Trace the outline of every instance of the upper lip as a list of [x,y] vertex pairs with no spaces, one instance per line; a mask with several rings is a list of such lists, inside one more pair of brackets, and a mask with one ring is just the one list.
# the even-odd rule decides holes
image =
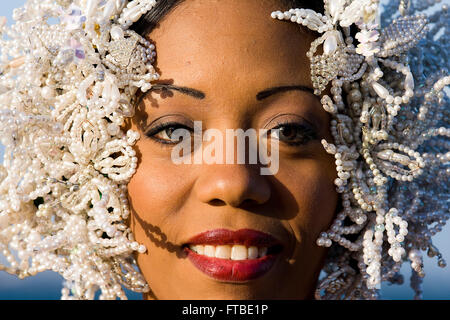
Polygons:
[[209,230],[196,235],[189,239],[187,245],[208,245],[231,245],[238,244],[247,246],[268,247],[276,246],[282,244],[275,237],[263,232],[251,229],[241,229],[234,231],[226,229],[216,229],[212,230]]

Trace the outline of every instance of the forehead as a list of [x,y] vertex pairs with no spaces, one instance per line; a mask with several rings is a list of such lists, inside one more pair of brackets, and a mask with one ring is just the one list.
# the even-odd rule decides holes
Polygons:
[[172,79],[176,84],[193,87],[206,91],[214,91],[213,86],[226,90],[230,85],[237,86],[254,87],[261,90],[275,85],[290,84],[310,85],[309,61],[306,56],[314,36],[292,23],[271,19],[271,11],[283,9],[281,1],[259,0],[185,0],[165,17],[157,28],[150,33],[149,38],[155,43],[158,56],[156,65],[161,75],[161,79]]

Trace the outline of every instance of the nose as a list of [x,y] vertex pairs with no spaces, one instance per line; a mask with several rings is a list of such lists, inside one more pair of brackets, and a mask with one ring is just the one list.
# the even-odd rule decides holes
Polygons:
[[267,176],[263,176],[259,174],[259,169],[249,165],[243,164],[224,164],[222,165],[206,165],[196,183],[194,187],[194,191],[199,200],[205,203],[227,205],[234,207],[238,207],[247,203],[258,204],[262,204],[268,201],[271,195],[271,191],[269,182]]

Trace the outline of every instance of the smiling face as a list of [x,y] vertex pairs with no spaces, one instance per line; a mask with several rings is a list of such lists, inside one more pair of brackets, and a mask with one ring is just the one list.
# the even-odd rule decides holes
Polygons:
[[[161,76],[155,88],[144,97],[130,126],[142,134],[135,148],[139,158],[138,167],[128,186],[132,212],[130,223],[136,240],[147,247],[147,253],[137,255],[138,264],[153,293],[145,298],[170,299],[296,299],[311,298],[326,252],[315,243],[319,233],[326,230],[335,215],[338,199],[333,183],[336,174],[333,158],[324,151],[320,139],[333,140],[329,131],[329,116],[322,108],[319,99],[304,88],[311,88],[309,64],[306,54],[314,37],[293,24],[274,20],[269,16],[272,11],[281,9],[279,1],[240,1],[189,0],[181,3],[148,36],[156,46],[158,54],[156,66]],[[171,158],[172,144],[171,132],[178,127],[192,129],[195,121],[202,121],[203,130],[214,128],[225,134],[225,129],[279,129],[279,171],[274,175],[260,175],[259,164],[175,164]],[[195,243],[198,254],[188,248]],[[266,90],[286,86],[285,90]],[[213,253],[218,258],[208,258]],[[197,90],[184,90],[179,87]]]

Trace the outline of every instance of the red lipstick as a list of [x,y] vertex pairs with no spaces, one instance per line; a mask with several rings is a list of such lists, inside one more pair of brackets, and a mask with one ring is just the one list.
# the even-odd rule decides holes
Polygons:
[[[278,255],[281,251],[282,247],[279,241],[270,235],[263,232],[250,229],[241,229],[236,231],[232,231],[225,229],[216,229],[201,233],[191,238],[186,245],[185,250],[190,261],[201,271],[209,276],[218,280],[234,282],[241,282],[255,279],[263,275],[272,268]],[[264,247],[268,248],[266,255],[254,259],[236,260],[217,258],[199,254],[189,248],[189,245],[211,245],[215,246],[222,245],[239,245],[248,247],[253,246],[260,248]]]

